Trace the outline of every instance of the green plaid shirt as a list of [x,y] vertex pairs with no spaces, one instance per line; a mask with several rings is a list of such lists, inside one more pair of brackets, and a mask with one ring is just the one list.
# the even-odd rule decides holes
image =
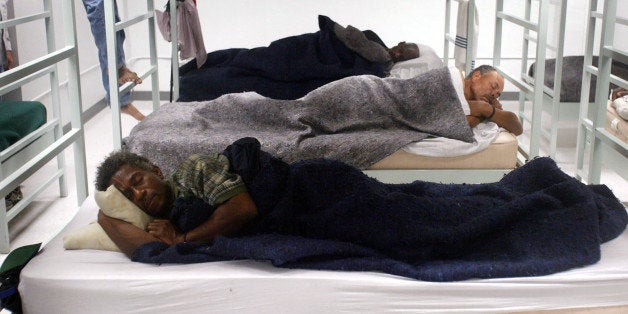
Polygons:
[[229,161],[227,157],[221,154],[210,154],[204,155],[198,154],[194,154],[180,164],[169,180],[176,197],[183,196],[195,196],[201,198],[207,203],[211,205],[218,205],[238,194],[247,190],[239,175],[229,172]]

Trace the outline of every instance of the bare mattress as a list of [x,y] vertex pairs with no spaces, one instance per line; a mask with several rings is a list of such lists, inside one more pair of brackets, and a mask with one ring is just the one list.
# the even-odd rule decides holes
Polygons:
[[443,283],[419,281],[381,273],[367,272],[322,271],[276,268],[265,262],[245,260],[179,265],[164,264],[158,265],[131,262],[123,253],[92,250],[64,250],[62,238],[67,232],[83,226],[96,219],[98,208],[91,195],[84,203],[75,218],[22,270],[19,288],[25,313],[152,313],[159,312],[182,313],[214,312],[275,313],[325,313],[346,311],[359,313],[408,312],[467,312],[481,313],[594,308],[596,312],[620,312],[628,309],[628,232],[602,246],[602,259],[594,265],[545,276],[536,277],[472,280]]
[[502,130],[486,149],[481,150],[468,154],[457,156],[426,156],[410,152],[406,149],[399,150],[374,164],[369,168],[370,170],[393,169],[511,169],[516,168],[518,143],[516,138],[512,133]]

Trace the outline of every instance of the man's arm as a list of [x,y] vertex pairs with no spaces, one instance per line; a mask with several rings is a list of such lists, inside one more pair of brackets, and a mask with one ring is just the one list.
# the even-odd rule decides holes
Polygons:
[[[515,135],[520,135],[522,132],[522,126],[517,116],[512,112],[501,109],[501,104],[495,99],[496,104],[494,106],[485,101],[479,100],[469,100],[470,115],[473,117],[484,120],[490,117],[489,121],[491,121],[504,128]],[[468,118],[467,120],[471,123]],[[493,110],[495,111],[493,115]]]
[[253,219],[257,216],[257,209],[253,201],[248,192],[241,192],[224,203],[218,206],[214,212],[209,218],[194,229],[184,234],[177,231],[171,223],[165,220],[150,223],[148,227],[149,233],[153,236],[170,245],[186,241],[191,242],[211,243],[217,235],[231,235],[240,231],[244,225]]
[[130,257],[136,248],[145,243],[156,241],[162,241],[145,231],[127,222],[107,216],[101,211],[99,211],[98,218],[98,222],[111,239],[120,249],[123,253]]

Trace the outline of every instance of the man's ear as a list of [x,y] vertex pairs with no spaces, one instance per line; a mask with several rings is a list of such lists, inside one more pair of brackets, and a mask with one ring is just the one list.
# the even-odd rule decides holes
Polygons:
[[473,73],[471,79],[473,80],[477,80],[481,78],[482,74],[481,75],[480,71],[477,71]]
[[162,179],[164,179],[164,176],[161,170],[158,166],[154,165],[152,165],[152,170],[156,175]]

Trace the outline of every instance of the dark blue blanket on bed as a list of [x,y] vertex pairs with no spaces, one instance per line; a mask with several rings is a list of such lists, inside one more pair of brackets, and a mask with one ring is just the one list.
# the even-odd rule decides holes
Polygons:
[[[370,74],[384,78],[391,64],[385,63],[371,62],[346,46],[334,33],[335,22],[326,16],[318,16],[320,31],[281,39],[273,42],[269,46],[250,49],[227,49],[208,53],[207,60],[202,67],[197,69],[195,59],[180,68],[180,93],[178,101],[199,101],[215,99],[223,94],[253,91],[270,98],[281,99],[296,99],[321,86],[341,78],[355,75]],[[367,38],[386,47],[376,34],[370,31],[364,31]]]
[[[315,160],[286,164],[258,150],[253,143],[245,141],[245,145],[234,144],[224,152],[231,160],[233,170],[241,174],[261,214],[261,219],[250,224],[247,233],[232,237],[219,237],[210,245],[182,243],[170,247],[158,242],[144,244],[133,253],[133,261],[152,263],[191,263],[240,259],[268,260],[277,267],[356,271],[377,271],[429,281],[450,281],[466,279],[545,275],[595,263],[600,259],[600,244],[616,237],[625,230],[628,219],[625,208],[605,185],[587,186],[562,172],[550,158],[538,158],[511,172],[498,182],[486,184],[441,184],[419,181],[408,184],[385,184],[368,177],[358,170],[337,161]],[[192,200],[179,200],[174,220],[183,230],[188,230],[211,215],[211,209]]]

